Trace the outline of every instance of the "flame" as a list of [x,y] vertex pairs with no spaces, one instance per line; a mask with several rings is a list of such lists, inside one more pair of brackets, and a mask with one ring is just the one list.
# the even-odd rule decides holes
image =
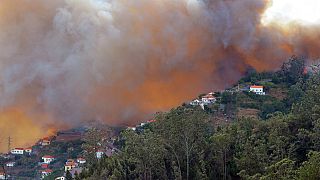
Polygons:
[[19,147],[26,148],[32,146],[36,141],[45,136],[52,134],[56,130],[52,127],[47,130],[43,127],[41,123],[37,123],[30,117],[24,112],[18,109],[12,108],[8,109],[4,110],[0,113],[0,131],[1,129],[0,138],[0,152],[7,152],[8,148],[9,136],[11,139],[11,148]]

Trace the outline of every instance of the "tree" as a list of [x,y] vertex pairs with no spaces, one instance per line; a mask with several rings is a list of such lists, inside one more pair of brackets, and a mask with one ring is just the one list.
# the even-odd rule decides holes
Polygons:
[[66,180],[72,180],[73,179],[72,175],[68,169],[66,172]]
[[95,128],[90,128],[86,133],[84,138],[84,142],[86,142],[82,145],[83,151],[84,149],[84,154],[86,158],[89,163],[92,162],[96,161],[96,159],[95,154],[98,149],[106,147],[107,141],[110,137],[110,134],[111,132],[109,128],[99,128],[101,129]]
[[296,171],[294,168],[295,162],[289,159],[286,158],[276,163],[271,165],[266,168],[266,174],[259,178],[262,180],[288,180],[288,179],[292,180],[296,179]]
[[300,166],[298,173],[299,171],[299,179],[304,180],[308,179],[309,180],[318,180],[320,176],[320,152],[310,151],[312,152],[308,153],[308,161],[304,162],[301,167]]
[[163,143],[168,150],[173,156],[174,160],[177,164],[180,177],[176,177],[179,179],[189,179],[191,170],[189,165],[198,157],[199,157],[203,150],[204,141],[207,133],[207,126],[208,117],[202,110],[196,109],[180,108],[171,110],[169,113],[158,114],[157,118],[158,122],[156,125],[155,132],[159,134],[161,138]]
[[283,63],[280,73],[282,77],[282,79],[290,85],[296,84],[301,78],[303,78],[305,70],[305,59],[302,57],[292,56],[288,61],[288,62]]

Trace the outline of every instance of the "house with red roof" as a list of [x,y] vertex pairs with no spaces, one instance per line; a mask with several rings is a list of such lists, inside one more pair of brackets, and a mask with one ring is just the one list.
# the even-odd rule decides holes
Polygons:
[[50,169],[44,169],[46,170],[41,170],[41,175],[42,179],[45,178],[45,177],[50,175],[53,171]]
[[216,99],[213,93],[210,93],[206,95],[201,98],[202,103],[206,105],[207,104],[211,104],[216,102]]
[[78,164],[73,160],[68,160],[65,164],[65,171],[70,171],[74,168],[78,166]]
[[40,141],[40,145],[45,146],[52,144],[51,143],[51,138],[47,137],[45,138],[44,138]]
[[32,152],[32,148],[30,146],[29,148],[25,148],[24,151],[29,154],[33,153]]
[[153,123],[157,121],[153,119],[152,120],[148,120],[147,123]]
[[0,180],[3,180],[7,178],[6,175],[5,171],[3,167],[0,167]]
[[258,95],[265,95],[264,88],[263,86],[252,85],[251,87],[250,85],[250,92],[252,92]]
[[77,159],[77,163],[81,164],[85,164],[86,163],[86,159],[85,159],[81,157],[80,157],[78,158]]
[[55,158],[55,157],[48,155],[46,155],[42,157],[43,163],[48,164],[49,164],[56,159]]
[[105,153],[103,150],[97,150],[96,153],[96,157],[97,159],[101,159]]
[[11,154],[18,155],[23,155],[24,153],[24,148],[15,148],[11,150]]

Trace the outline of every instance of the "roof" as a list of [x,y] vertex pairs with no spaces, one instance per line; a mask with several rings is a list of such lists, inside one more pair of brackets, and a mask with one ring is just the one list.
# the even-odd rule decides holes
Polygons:
[[146,121],[149,123],[156,122],[156,120],[152,120],[154,119]]
[[41,167],[44,168],[48,168],[49,165],[47,164],[41,164]]
[[263,88],[263,86],[252,85],[252,86],[249,87],[251,88]]
[[12,150],[24,150],[24,148],[15,148]]
[[31,146],[30,148],[26,148],[23,150],[32,150]]
[[46,173],[50,173],[54,172],[50,169],[44,169],[46,170],[42,170],[42,172]]
[[212,95],[209,94],[202,97],[203,98],[216,98]]
[[81,157],[80,157],[76,159],[80,161],[87,160]]
[[69,166],[74,166],[78,165],[74,162],[66,162],[66,164],[64,165]]
[[55,157],[48,155],[46,155],[41,158],[53,158]]

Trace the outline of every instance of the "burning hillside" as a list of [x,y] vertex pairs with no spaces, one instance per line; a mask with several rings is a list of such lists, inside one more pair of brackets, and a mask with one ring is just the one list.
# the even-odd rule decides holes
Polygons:
[[[319,23],[302,23],[293,21],[285,25],[269,19],[267,23],[263,21],[265,11],[273,5],[270,1],[264,0],[141,0],[134,1],[120,0],[57,0],[53,1],[33,0],[0,0],[0,104],[4,119],[0,121],[1,139],[5,138],[11,134],[25,132],[29,126],[21,128],[9,124],[25,123],[35,128],[31,139],[16,138],[19,145],[36,139],[54,126],[79,124],[93,119],[115,125],[127,124],[156,111],[165,110],[177,105],[201,92],[224,87],[235,81],[250,67],[260,70],[269,70],[277,67],[288,57],[294,54],[318,58],[320,42]],[[7,115],[7,109],[14,109],[28,118],[17,118]],[[16,114],[10,110],[8,114]]]

